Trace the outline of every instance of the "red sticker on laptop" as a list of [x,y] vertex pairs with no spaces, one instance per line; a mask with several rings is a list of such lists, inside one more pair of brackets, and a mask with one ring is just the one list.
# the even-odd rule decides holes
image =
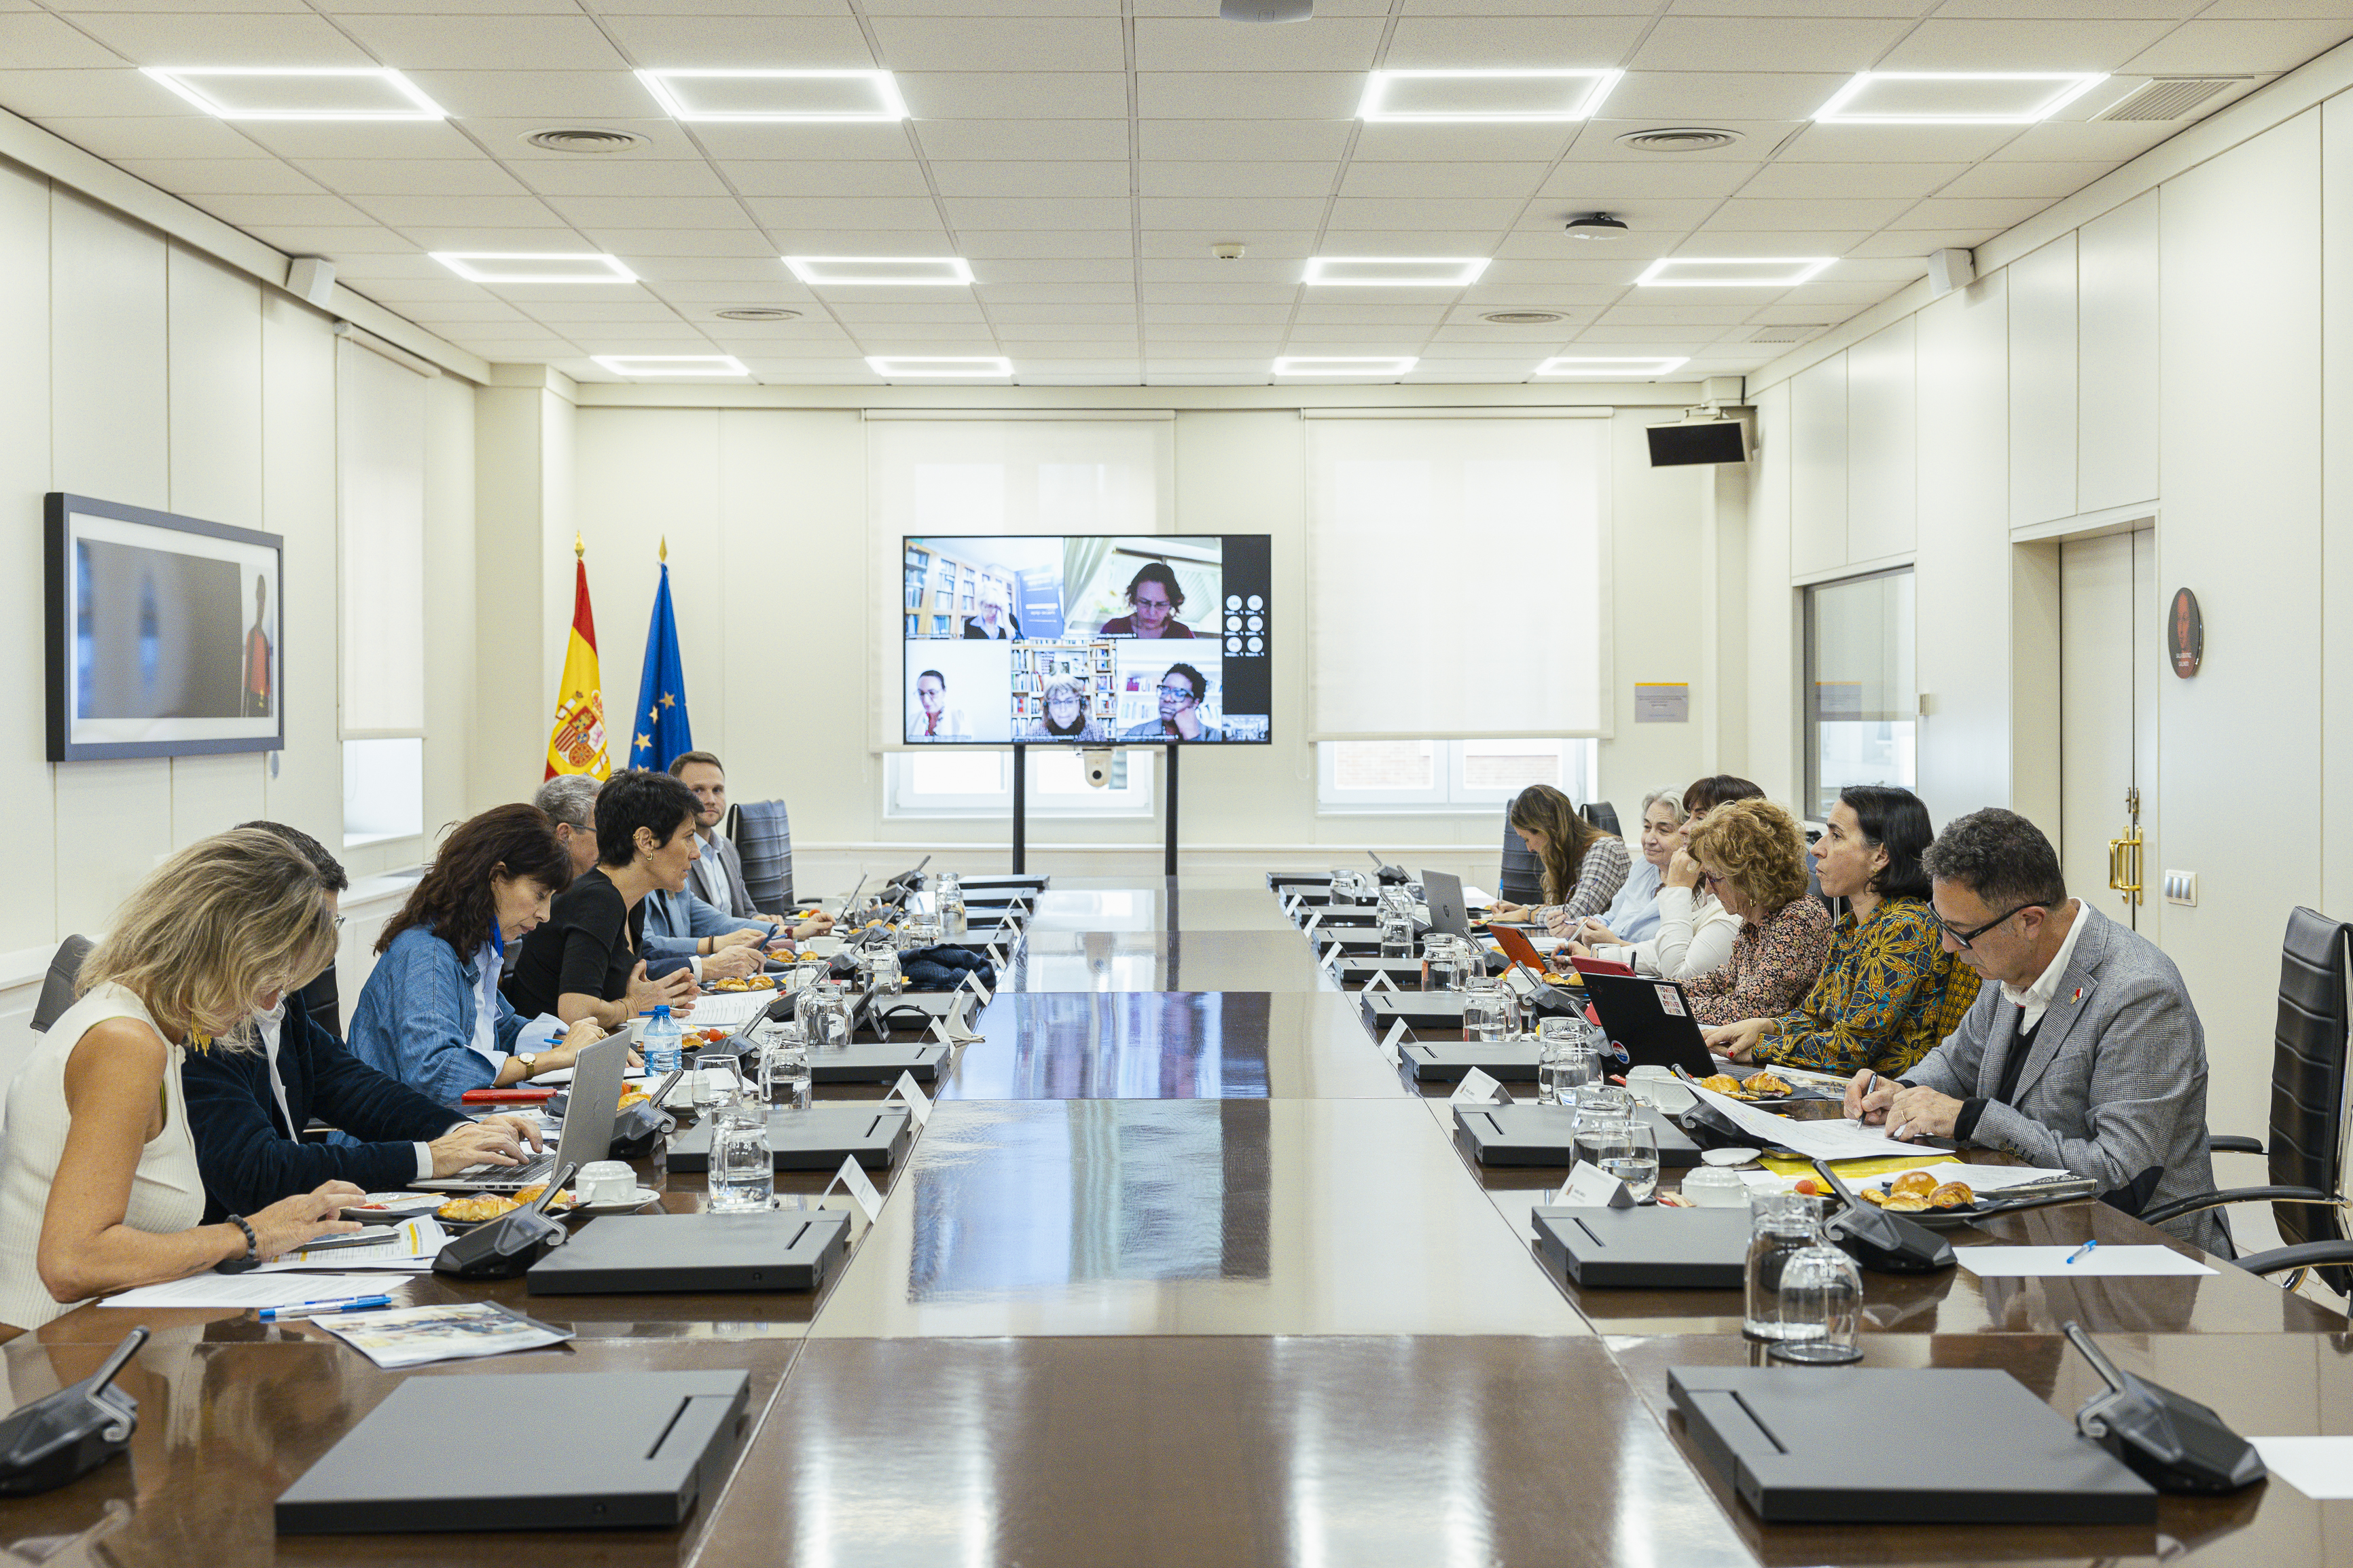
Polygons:
[[1686,1016],[1685,1009],[1677,987],[1670,984],[1663,984],[1653,986],[1662,1011],[1672,1016]]

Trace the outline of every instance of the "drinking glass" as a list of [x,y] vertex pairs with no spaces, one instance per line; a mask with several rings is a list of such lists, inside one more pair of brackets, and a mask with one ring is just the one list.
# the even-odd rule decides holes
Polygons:
[[804,987],[796,997],[795,1016],[810,1051],[847,1048],[850,1035],[849,1000],[841,984],[823,978]]
[[784,1026],[762,1056],[760,1067],[760,1098],[769,1110],[807,1110],[811,1103],[812,1079],[806,1041],[797,1026]]
[[732,1101],[714,1111],[709,1160],[708,1205],[712,1213],[742,1213],[766,1210],[774,1205],[774,1155],[768,1143],[766,1109],[755,1103]]
[[1750,1194],[1752,1237],[1746,1260],[1744,1331],[1750,1338],[1770,1342],[1781,1341],[1785,1332],[1780,1314],[1782,1277],[1788,1259],[1819,1239],[1821,1215],[1818,1200],[1795,1193],[1758,1192]]
[[1611,1166],[1631,1157],[1633,1148],[1631,1131],[1631,1116],[1583,1113],[1576,1120],[1572,1138],[1573,1159],[1608,1172]]
[[1386,906],[1381,912],[1379,925],[1380,956],[1385,959],[1407,959],[1412,956],[1413,929],[1410,914]]
[[1565,1104],[1574,1089],[1593,1080],[1597,1064],[1593,1047],[1587,1037],[1590,1027],[1583,1020],[1567,1017],[1547,1017],[1539,1021],[1539,1061],[1537,1074],[1540,1104]]
[[938,945],[944,941],[943,925],[937,914],[919,913],[909,917],[900,931],[900,946],[902,951],[922,949]]
[[1606,1173],[1622,1180],[1638,1204],[1650,1204],[1656,1193],[1660,1173],[1660,1156],[1655,1131],[1648,1120],[1638,1114],[1626,1123],[1623,1144],[1619,1145],[1619,1152],[1597,1162]]
[[1470,982],[1464,988],[1463,1027],[1466,1039],[1493,1042],[1506,1040],[1517,1028],[1517,1008],[1515,1000],[1499,981],[1482,978]]
[[1778,1315],[1782,1336],[1768,1350],[1772,1359],[1803,1364],[1847,1364],[1862,1359],[1862,1353],[1856,1342],[1862,1290],[1859,1268],[1846,1252],[1817,1236],[1813,1242],[1787,1258],[1782,1267],[1778,1294]]
[[1443,991],[1461,989],[1468,974],[1471,960],[1467,942],[1449,933],[1432,931],[1424,940],[1424,949],[1427,974],[1425,988]]
[[878,993],[893,994],[899,989],[901,975],[898,953],[891,947],[870,949],[866,966],[870,988]]

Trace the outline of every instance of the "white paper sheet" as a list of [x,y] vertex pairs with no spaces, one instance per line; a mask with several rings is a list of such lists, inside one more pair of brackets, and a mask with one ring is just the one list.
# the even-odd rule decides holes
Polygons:
[[2315,1500],[2353,1500],[2353,1436],[2289,1436],[2249,1437],[2274,1479],[2283,1480]]
[[1750,1135],[1788,1147],[1807,1157],[1832,1162],[1863,1158],[1915,1157],[1937,1151],[1921,1145],[1898,1142],[1887,1136],[1885,1130],[1843,1120],[1800,1121],[1758,1109],[1692,1083],[1692,1091]]
[[289,1305],[301,1301],[355,1298],[380,1292],[383,1282],[382,1275],[269,1274],[258,1271],[231,1275],[204,1273],[181,1280],[139,1288],[100,1300],[101,1307],[157,1310],[175,1308],[236,1309]]
[[682,1021],[688,1027],[734,1029],[748,1022],[777,999],[776,992],[765,990],[708,994],[698,997],[692,1012]]
[[429,1272],[434,1258],[449,1237],[445,1228],[431,1215],[402,1222],[391,1237],[369,1245],[298,1251],[260,1266],[255,1273],[272,1273],[297,1270],[379,1269],[398,1272]]
[[1981,1278],[2064,1277],[2200,1276],[2215,1274],[2215,1269],[2159,1245],[2101,1245],[2071,1264],[2065,1260],[2079,1249],[2063,1246],[2036,1247],[2005,1246],[1966,1247],[1954,1249],[1962,1268]]

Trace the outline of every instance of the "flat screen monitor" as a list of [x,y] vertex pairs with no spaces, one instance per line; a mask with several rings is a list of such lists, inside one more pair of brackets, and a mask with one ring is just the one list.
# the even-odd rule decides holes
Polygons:
[[1647,430],[1651,467],[1746,462],[1743,424],[1736,418],[1713,421],[1650,426]]
[[902,732],[910,744],[1067,744],[1263,743],[1271,741],[1272,620],[1270,535],[905,537],[903,542]]

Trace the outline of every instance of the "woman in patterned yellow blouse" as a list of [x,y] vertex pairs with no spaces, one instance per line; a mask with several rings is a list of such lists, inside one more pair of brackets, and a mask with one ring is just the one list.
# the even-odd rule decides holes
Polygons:
[[1891,1078],[1911,1067],[1957,1027],[1977,994],[1978,975],[1945,949],[1919,858],[1935,836],[1926,806],[1908,790],[1888,785],[1855,785],[1843,790],[1813,851],[1822,892],[1849,900],[1849,912],[1836,923],[1820,977],[1801,1005],[1776,1017],[1754,1017],[1706,1031],[1708,1045],[1739,1061],[1752,1060],[1850,1075],[1867,1068]]

